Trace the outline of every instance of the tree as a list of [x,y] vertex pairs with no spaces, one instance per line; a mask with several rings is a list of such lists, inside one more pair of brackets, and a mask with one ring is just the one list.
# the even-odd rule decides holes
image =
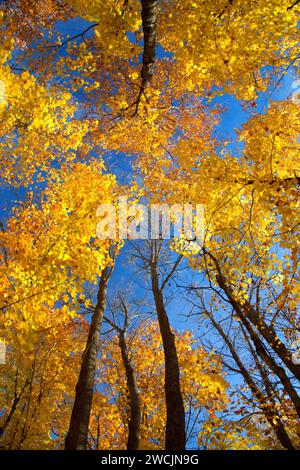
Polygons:
[[[166,405],[163,376],[164,362],[164,351],[160,332],[156,322],[151,319],[142,321],[131,325],[127,335],[127,344],[140,395],[142,415],[140,449],[165,449]],[[215,355],[206,353],[197,343],[190,332],[180,333],[174,331],[181,373],[180,379],[184,403],[187,413],[187,438],[193,444],[199,433],[199,420],[201,416],[204,422],[214,422],[215,416],[227,407],[227,399],[226,394],[228,385],[222,376],[218,359]],[[118,335],[112,334],[103,339],[102,347],[103,353],[100,360],[97,378],[98,389],[95,395],[91,416],[90,437],[89,442],[93,449],[97,440],[97,429],[101,429],[101,435],[105,437],[104,441],[100,440],[98,449],[125,449],[127,445],[130,416],[131,412],[126,373],[119,344]]]
[[112,267],[105,267],[100,278],[97,296],[97,301],[92,318],[85,350],[82,356],[82,362],[79,376],[76,388],[75,400],[72,412],[70,424],[65,445],[66,450],[81,450],[86,448],[91,407],[95,382],[96,362],[103,316],[106,304],[107,290],[108,281],[112,271]]
[[52,449],[56,447],[56,442],[51,431],[56,419],[60,415],[62,403],[67,395],[72,395],[80,359],[80,354],[86,332],[86,326],[79,317],[73,318],[60,308],[55,312],[47,309],[47,319],[34,330],[28,328],[26,332],[16,322],[8,338],[7,329],[1,328],[1,337],[4,332],[8,346],[5,366],[1,366],[1,383],[0,404],[1,408],[0,437],[0,447],[7,449]]
[[[66,328],[76,310],[78,301],[85,303],[83,283],[95,284],[100,277],[98,301],[88,337],[87,348],[88,354],[83,354],[82,375],[87,369],[90,374],[90,385],[93,380],[93,363],[98,345],[97,339],[101,326],[101,319],[105,305],[106,288],[110,270],[111,256],[109,252],[110,244],[109,240],[95,238],[97,217],[96,212],[99,202],[99,191],[105,201],[114,200],[116,187],[114,178],[109,175],[102,174],[102,163],[94,162],[89,165],[79,164],[60,172],[60,177],[52,180],[43,195],[42,202],[34,204],[32,195],[28,201],[16,209],[1,233],[2,254],[2,264],[1,269],[3,277],[2,293],[4,300],[1,308],[3,320],[2,334],[7,343],[19,349],[21,340],[21,354],[34,353],[35,330],[48,330],[49,312],[60,319],[58,324],[66,322]],[[16,322],[15,331],[11,332],[11,326]],[[86,230],[83,236],[82,229],[83,222]],[[24,381],[27,387],[29,379],[25,377]],[[60,334],[65,334],[62,326]],[[20,393],[16,388],[16,398]],[[13,411],[17,405],[12,405]],[[52,342],[49,346],[51,352]]]
[[[225,367],[242,377],[248,388],[240,396],[254,415],[259,407],[259,420],[248,421],[249,437],[257,422],[262,432],[271,430],[273,436],[266,445],[291,449],[299,446],[296,435],[300,412],[299,386],[300,370],[292,348],[299,332],[299,195],[299,101],[295,92],[291,98],[278,101],[273,97],[286,77],[299,73],[299,3],[291,0],[219,0],[215,1],[97,0],[6,1],[1,4],[0,113],[1,128],[0,149],[0,180],[2,191],[17,192],[18,203],[10,201],[1,224],[1,334],[17,358],[16,367],[10,362],[7,372],[9,405],[1,413],[2,440],[7,447],[59,446],[67,432],[66,448],[102,447],[112,442],[98,427],[105,409],[125,427],[116,440],[119,447],[128,444],[128,401],[122,392],[114,404],[95,387],[100,358],[99,345],[109,275],[114,263],[111,246],[119,250],[119,241],[95,238],[96,210],[100,203],[114,204],[122,189],[133,195],[133,204],[143,198],[152,203],[205,204],[206,221],[203,247],[182,236],[170,243],[172,266],[167,272],[161,270],[161,244],[157,241],[150,242],[150,255],[139,252],[150,279],[164,352],[165,376],[166,422],[165,449],[184,449],[186,437],[185,422],[191,415],[184,408],[180,360],[166,302],[167,291],[180,262],[187,262],[190,278],[185,286],[189,292],[204,292],[202,311],[231,359]],[[234,146],[218,135],[222,109],[212,103],[230,93],[248,114]],[[208,446],[233,446],[238,434],[236,446],[248,445],[238,424],[217,417],[202,428]],[[58,364],[63,352],[57,345],[66,332],[66,364],[77,364],[81,344],[83,352],[74,403],[70,391],[76,382],[72,373],[64,390],[46,380],[48,366],[63,376]],[[119,365],[127,370],[127,385],[131,390],[130,411],[138,397],[134,382],[135,364],[128,361],[130,345],[117,329],[123,358]],[[154,437],[145,440],[161,447],[164,422],[158,419]],[[125,181],[121,166],[128,155],[130,187],[119,188]],[[56,428],[50,440],[46,440],[47,415]],[[93,316],[87,322],[77,320],[85,306]],[[70,336],[78,334],[74,357],[70,357]],[[36,332],[53,326],[53,335],[43,339]],[[140,433],[137,418],[132,446],[136,448]],[[97,289],[97,300],[91,308],[89,289]],[[49,406],[46,396],[58,397],[55,411]],[[41,421],[41,438],[34,441],[37,420]],[[246,349],[247,360],[240,360],[240,345]],[[262,112],[258,112],[260,100],[268,101]],[[84,350],[82,332],[89,330]],[[118,162],[108,172],[110,158]],[[100,409],[93,413],[93,396]],[[214,428],[214,440],[209,442],[208,433]],[[73,406],[69,432],[65,429]],[[68,34],[73,24],[80,29]],[[89,421],[94,435],[89,436]],[[253,442],[261,444],[254,433]],[[223,426],[219,438],[217,428]]]
[[144,267],[149,273],[151,281],[151,288],[157,314],[158,322],[164,349],[165,369],[165,391],[167,414],[167,419],[165,439],[165,446],[166,450],[181,450],[185,448],[186,439],[185,430],[185,414],[182,393],[180,387],[180,372],[174,334],[171,327],[165,305],[163,294],[164,287],[165,287],[178,266],[182,256],[179,257],[172,267],[167,275],[159,280],[160,268],[163,258],[162,254],[163,244],[161,241],[151,240],[147,244],[145,253],[143,248],[136,246],[137,257],[141,260]]
[[[122,359],[122,361],[126,376],[126,382],[129,393],[130,416],[128,426],[127,450],[135,450],[139,449],[140,441],[141,417],[141,405],[140,394],[137,385],[135,372],[128,349],[128,347],[126,335],[130,320],[130,312],[128,303],[121,293],[119,296],[115,299],[115,303],[111,309],[113,320],[106,317],[104,317],[105,321],[115,330],[118,336],[118,341]],[[119,311],[121,311],[124,318],[123,326],[119,327],[116,322],[115,317]]]
[[[267,422],[282,447],[291,450],[295,449],[294,445],[283,421],[282,415],[287,418],[286,408],[283,404],[284,398],[277,390],[277,386],[268,374],[266,366],[260,359],[252,345],[251,340],[242,326],[242,334],[244,341],[242,345],[238,345],[237,338],[237,328],[233,328],[233,321],[232,316],[228,317],[231,324],[229,328],[225,327],[214,314],[211,307],[206,307],[202,293],[196,292],[196,296],[199,302],[193,304],[197,309],[199,304],[199,314],[203,316],[203,320],[209,322],[213,327],[221,338],[230,355],[224,354],[223,362],[226,368],[232,371],[238,372],[242,377],[247,387],[251,391],[251,396],[249,400],[243,395],[242,400],[245,405],[249,406],[253,405],[260,410],[263,418],[261,422]],[[245,362],[245,349],[249,348],[250,356],[254,361],[255,367]],[[228,361],[228,357],[231,357],[238,369],[234,368]],[[289,416],[289,421],[292,421],[296,416]],[[265,434],[270,433],[267,430]]]

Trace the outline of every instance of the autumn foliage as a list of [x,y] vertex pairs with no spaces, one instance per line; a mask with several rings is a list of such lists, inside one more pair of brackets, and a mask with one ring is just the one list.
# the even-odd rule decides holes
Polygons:
[[[8,0],[0,4],[0,188],[3,199],[0,226],[0,341],[6,345],[6,364],[0,364],[0,449],[9,449],[265,449],[300,449],[299,273],[300,177],[299,25],[300,2],[289,0],[244,1],[240,0],[160,0],[50,0],[44,1]],[[98,205],[114,207],[120,220],[119,197],[126,196],[133,215],[139,204],[203,204],[205,211],[202,246],[195,247],[187,237],[142,241],[97,237]],[[225,107],[239,110],[227,115]]]

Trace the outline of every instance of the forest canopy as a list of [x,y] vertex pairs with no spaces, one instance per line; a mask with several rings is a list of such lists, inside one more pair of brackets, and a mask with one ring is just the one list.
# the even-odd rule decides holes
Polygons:
[[182,450],[186,449],[255,450],[300,450],[300,338],[299,329],[300,141],[300,59],[299,36],[300,2],[289,0],[7,0],[0,2],[0,246],[0,449],[121,450]]

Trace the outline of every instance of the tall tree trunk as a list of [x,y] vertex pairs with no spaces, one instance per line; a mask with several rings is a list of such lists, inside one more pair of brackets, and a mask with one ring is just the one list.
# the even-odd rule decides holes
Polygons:
[[267,325],[263,320],[257,313],[251,304],[245,300],[244,309],[247,316],[251,322],[257,329],[265,340],[279,357],[281,360],[294,376],[296,378],[300,381],[300,367],[298,364],[294,364],[292,360],[292,353],[288,349],[279,339],[272,325]]
[[86,449],[88,433],[89,422],[94,390],[97,355],[104,311],[106,306],[107,292],[107,286],[109,278],[112,269],[107,267],[103,271],[100,279],[97,297],[97,303],[92,318],[85,350],[83,354],[79,378],[76,387],[75,398],[69,428],[65,442],[65,450],[82,450]]
[[261,377],[268,397],[272,408],[271,407],[270,415],[273,411],[272,423],[271,424],[273,428],[278,440],[285,449],[290,450],[296,450],[286,430],[283,422],[280,415],[276,410],[276,401],[274,395],[272,384],[269,379],[267,371],[263,363],[259,359],[251,343],[251,341],[243,327],[242,326],[242,331],[249,348]]
[[259,315],[249,301],[245,300],[243,304],[235,299],[232,289],[222,272],[219,262],[212,253],[209,253],[203,246],[203,252],[209,256],[213,261],[217,271],[217,275],[216,279],[219,285],[226,295],[237,313],[242,315],[250,320],[250,321],[273,350],[298,381],[300,381],[300,365],[293,363],[291,351],[280,341],[272,325],[267,325],[260,314]]
[[150,82],[153,75],[156,52],[156,34],[157,18],[158,0],[141,0],[142,11],[141,12],[143,32],[144,41],[142,66],[141,73],[141,80],[140,89],[135,104],[135,111],[133,115],[138,114],[139,105],[143,94]]
[[151,274],[152,288],[157,312],[160,331],[162,337],[165,361],[165,390],[167,414],[167,418],[165,442],[165,450],[181,450],[185,449],[186,440],[185,429],[185,414],[183,400],[180,388],[180,373],[174,334],[171,329],[167,313],[165,309],[163,295],[159,285],[156,263],[151,262]]
[[157,14],[158,0],[141,0],[142,8],[142,21],[144,40],[143,62],[142,67],[141,73],[142,79],[141,88],[144,90],[152,78],[155,59],[156,34]]
[[11,408],[10,411],[5,419],[4,423],[3,424],[0,428],[0,441],[3,436],[5,432],[5,431],[9,424],[11,420],[19,402],[21,397],[21,395],[19,395],[15,397]]
[[209,256],[214,262],[217,272],[216,280],[219,286],[223,291],[249,334],[252,341],[255,347],[257,354],[279,379],[290,397],[294,405],[298,415],[300,418],[300,398],[297,392],[283,367],[281,367],[266,349],[262,340],[255,330],[252,326],[253,324],[263,338],[276,353],[282,361],[296,377],[298,376],[297,372],[299,367],[295,365],[288,367],[290,360],[291,354],[276,336],[277,342],[281,344],[276,348],[272,340],[275,333],[272,327],[267,326],[257,313],[251,304],[247,301],[243,304],[235,298],[231,287],[227,280],[223,274],[218,260],[203,247],[203,252]]
[[129,358],[126,341],[126,337],[123,331],[119,333],[119,344],[121,352],[122,360],[125,369],[127,385],[128,386],[130,401],[130,416],[128,433],[127,450],[138,450],[140,441],[141,413],[141,407],[140,398],[136,382],[135,374],[134,369]]
[[[245,382],[249,387],[253,395],[258,401],[268,423],[275,433],[279,441],[283,447],[289,450],[295,450],[295,449],[290,439],[282,422],[274,411],[275,407],[271,409],[267,406],[266,397],[264,394],[256,384],[243,362],[235,347],[229,337],[222,328],[221,324],[216,321],[212,314],[206,312],[212,324],[224,341],[228,348],[233,358],[236,363]],[[275,423],[274,418],[277,418],[277,424]]]
[[294,405],[298,415],[300,418],[300,398],[298,394],[291,381],[287,375],[284,368],[277,364],[277,363],[270,354],[269,354],[260,338],[256,333],[250,323],[244,315],[240,312],[239,316],[242,323],[248,332],[253,343],[257,354],[261,359],[277,377],[278,377],[286,391],[290,397],[292,402]]

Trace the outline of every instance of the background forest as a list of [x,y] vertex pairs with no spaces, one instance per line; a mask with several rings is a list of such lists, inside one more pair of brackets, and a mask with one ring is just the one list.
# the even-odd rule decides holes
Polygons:
[[[0,365],[0,449],[174,449],[300,449],[300,356],[299,314],[300,150],[300,64],[299,31],[300,1],[282,0],[6,0],[0,2],[0,183],[1,206],[0,227],[0,337],[2,351]],[[115,207],[118,223],[122,216],[119,199],[127,197],[126,227],[141,219],[141,204],[200,205],[204,207],[203,244],[196,244],[187,236],[141,240],[120,235],[98,238],[99,207]]]

